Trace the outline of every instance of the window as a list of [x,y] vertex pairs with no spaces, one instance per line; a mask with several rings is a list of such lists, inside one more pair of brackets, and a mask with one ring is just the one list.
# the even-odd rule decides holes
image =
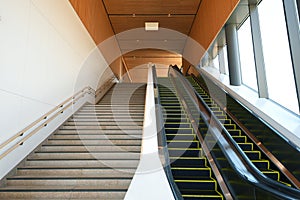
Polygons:
[[225,70],[225,74],[228,75],[229,75],[228,59],[227,46],[226,44],[223,48],[224,56]]
[[242,80],[243,84],[255,90],[256,91],[258,91],[257,82],[257,78],[255,66],[252,37],[250,21],[250,17],[248,17],[248,18],[240,28],[238,31],[238,35],[240,55],[242,77]]
[[219,70],[219,61],[218,54],[213,60],[213,66],[217,69]]
[[276,102],[289,109],[299,114],[299,108],[298,104],[295,84],[291,58],[287,33],[283,4],[282,0],[263,0],[258,7],[262,38],[263,49],[269,93],[269,97]]

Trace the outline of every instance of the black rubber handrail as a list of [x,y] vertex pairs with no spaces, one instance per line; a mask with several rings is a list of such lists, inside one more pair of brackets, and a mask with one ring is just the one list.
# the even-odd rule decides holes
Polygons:
[[[300,148],[298,146],[288,139],[272,126],[266,121],[259,116],[254,112],[251,110],[241,102],[238,100],[237,100],[229,93],[221,87],[217,85],[218,84],[211,82],[231,98],[235,100],[236,102],[246,110],[249,112],[262,123],[270,129],[279,136],[285,141],[293,148],[299,152],[300,152]],[[194,68],[199,74],[203,76],[203,72],[202,74],[199,69],[191,65],[189,68]],[[187,70],[186,76],[187,74],[188,76],[189,74]],[[196,77],[192,72],[192,74],[189,75],[192,75],[194,75]]]
[[160,96],[158,90],[158,84],[156,70],[155,66],[152,66],[153,82],[154,89],[158,92],[154,93],[156,94],[155,99],[156,109],[155,107],[156,119],[157,128],[158,140],[158,145],[159,149],[160,157],[163,158],[162,164],[168,180],[171,189],[175,200],[183,200],[182,194],[175,183],[170,166],[169,152],[168,151],[166,135],[163,122],[164,121],[161,108],[160,100]]
[[[223,110],[239,127],[252,141],[253,143],[257,145],[257,146],[264,154],[278,169],[291,183],[292,185],[298,189],[300,189],[300,183],[297,179],[281,162],[265,147],[263,143],[258,140],[245,125],[241,122],[227,109],[223,109],[222,106],[220,106]],[[208,92],[198,80],[196,76],[193,74],[192,73],[192,77],[196,83],[200,86],[208,93]],[[217,99],[213,99],[219,106],[220,104]]]
[[[277,182],[269,178],[262,174],[250,160],[242,150],[236,143],[227,130],[223,125],[217,118],[207,105],[203,99],[185,78],[179,73],[174,70],[174,73],[177,73],[177,75],[186,88],[186,91],[192,90],[200,102],[206,110],[207,114],[205,116],[201,111],[200,113],[201,117],[206,120],[204,120],[207,126],[210,127],[212,122],[208,122],[209,120],[213,120],[214,124],[218,130],[221,130],[221,133],[225,138],[233,151],[237,153],[239,158],[241,159],[241,163],[245,163],[245,167],[251,174],[251,175],[257,179],[257,182],[253,181],[249,181],[253,178],[246,174],[242,173],[236,168],[234,159],[233,161],[225,148],[221,144],[220,146],[224,154],[227,158],[232,166],[236,171],[245,181],[249,182],[253,185],[258,187],[263,190],[267,191],[280,197],[283,199],[299,199],[300,195],[300,190],[295,189],[284,185]],[[199,106],[198,102],[197,103]]]

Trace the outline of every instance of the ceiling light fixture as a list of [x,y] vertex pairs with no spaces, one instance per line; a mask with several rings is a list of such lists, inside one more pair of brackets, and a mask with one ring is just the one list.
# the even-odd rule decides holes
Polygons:
[[148,31],[158,31],[159,27],[159,22],[145,22],[145,30]]

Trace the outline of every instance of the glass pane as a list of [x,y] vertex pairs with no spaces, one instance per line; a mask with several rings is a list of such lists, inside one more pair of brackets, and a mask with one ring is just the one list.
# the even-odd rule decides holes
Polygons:
[[239,44],[240,52],[241,69],[242,73],[242,78],[243,84],[244,84],[253,89],[257,91],[258,90],[257,83],[257,79],[255,67],[254,55],[253,50],[252,35],[251,30],[250,19],[248,16],[248,18],[240,28],[238,31]]
[[225,74],[228,75],[229,75],[228,59],[227,50],[227,46],[226,44],[223,48],[224,53],[225,67]]
[[271,99],[296,113],[299,113],[299,111],[295,84],[288,39],[285,18],[282,0],[263,0],[258,8],[259,10],[261,31],[262,37],[263,47],[263,51],[265,59],[266,72],[270,99]]
[[219,70],[219,63],[218,54],[213,60],[213,66]]

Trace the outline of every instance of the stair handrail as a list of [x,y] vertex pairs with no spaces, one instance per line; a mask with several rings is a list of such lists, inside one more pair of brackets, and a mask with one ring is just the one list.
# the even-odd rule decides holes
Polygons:
[[109,88],[111,84],[115,82],[116,78],[114,75],[112,76],[103,84],[95,91],[95,97],[97,97],[102,93],[104,92],[106,88]]
[[167,147],[167,142],[166,135],[163,122],[163,118],[162,111],[160,103],[160,96],[158,90],[158,83],[156,69],[154,64],[152,67],[153,80],[153,84],[155,92],[155,103],[156,105],[155,109],[157,128],[158,142],[159,152],[162,164],[168,180],[171,189],[175,200],[183,200],[182,194],[175,183],[171,170],[170,165],[169,153]]
[[[58,116],[64,113],[64,111],[70,107],[78,102],[78,100],[82,98],[87,94],[92,95],[94,98],[102,92],[99,89],[103,90],[103,85],[106,87],[116,78],[112,77],[102,85],[97,91],[97,92],[92,88],[89,86],[87,86],[80,90],[70,97],[63,101],[63,102],[56,106],[52,109],[24,128],[16,133],[16,134],[9,138],[1,144],[0,145],[0,150],[4,150],[3,151],[0,155],[0,160],[4,158],[7,155],[18,147],[23,145],[25,141],[26,141],[44,127],[45,127]],[[25,137],[23,138],[17,141],[17,139],[21,137]],[[10,144],[13,144],[9,147],[6,147]]]
[[[249,175],[241,173],[234,164],[234,161],[229,160],[232,166],[245,181],[249,182],[254,185],[260,187],[260,188],[276,195],[284,199],[297,199],[300,195],[300,190],[295,189],[284,185],[277,182],[262,174],[257,168],[250,160],[242,150],[236,143],[230,135],[228,131],[209,108],[201,96],[195,90],[185,78],[181,77],[179,73],[176,74],[175,70],[172,72],[175,73],[177,77],[179,77],[182,82],[186,88],[188,92],[192,91],[200,101],[204,107],[208,112],[208,116],[203,114],[203,111],[200,112],[201,117],[208,120],[204,120],[208,127],[212,125],[207,123],[209,118],[213,120],[214,124],[218,126],[217,129],[221,128],[220,134],[226,137],[225,138],[228,143],[238,155],[241,160],[241,162],[246,164],[245,166],[247,169],[261,184],[255,183],[255,181],[250,181],[253,177],[246,177]],[[226,156],[227,153],[225,149],[221,149]],[[228,155],[228,160],[232,158]],[[216,134],[213,131],[212,134]],[[214,135],[217,137],[219,136]]]

